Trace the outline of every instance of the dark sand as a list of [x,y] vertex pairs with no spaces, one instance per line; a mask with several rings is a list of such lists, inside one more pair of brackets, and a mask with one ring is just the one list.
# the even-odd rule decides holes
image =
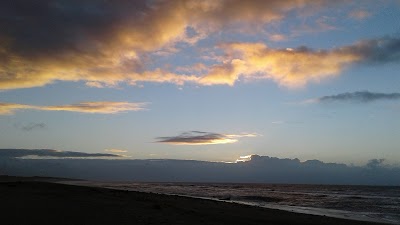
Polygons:
[[371,223],[294,213],[283,211],[201,199],[126,191],[51,183],[44,180],[38,181],[34,179],[28,180],[3,179],[0,183],[0,223],[5,225],[12,224],[66,224],[70,225],[75,224],[181,224],[189,225],[204,224],[250,225],[254,224],[273,225],[308,224],[331,225],[367,224]]

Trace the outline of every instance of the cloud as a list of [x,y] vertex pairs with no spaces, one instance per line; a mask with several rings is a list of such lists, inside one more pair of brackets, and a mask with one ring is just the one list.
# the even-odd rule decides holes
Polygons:
[[[139,82],[165,82],[181,85],[188,82],[195,82],[199,79],[191,74],[180,75],[164,71],[160,68],[150,69],[146,67],[148,60],[145,54],[170,48],[177,43],[193,43],[207,36],[215,30],[228,29],[236,24],[256,26],[282,20],[288,12],[306,8],[318,9],[332,4],[327,1],[317,0],[273,0],[269,1],[251,0],[247,1],[235,0],[217,0],[197,1],[193,0],[171,1],[149,1],[145,0],[131,1],[125,0],[117,3],[110,1],[75,0],[67,1],[55,0],[34,2],[21,0],[1,0],[0,13],[2,17],[0,41],[0,90],[36,87],[46,85],[58,81],[84,81],[88,86],[95,87],[117,86],[121,81],[135,86]],[[193,38],[186,32],[190,27],[196,34]]]
[[65,111],[85,113],[114,114],[129,111],[137,111],[144,110],[147,103],[141,103],[119,102],[83,102],[75,104],[66,105],[50,106],[41,106],[27,105],[12,103],[8,103],[0,102],[0,115],[9,115],[13,113],[18,110],[23,110],[30,109],[44,111]]
[[212,66],[207,73],[199,81],[200,84],[207,85],[234,85],[236,81],[241,79],[248,80],[271,79],[283,86],[292,88],[301,87],[312,81],[317,82],[324,79],[337,76],[348,66],[357,63],[380,64],[392,62],[396,62],[400,60],[400,38],[385,37],[378,39],[360,41],[352,45],[326,50],[315,50],[304,46],[297,48],[276,49],[270,48],[263,43],[226,43],[219,46],[224,52],[223,63]]
[[12,158],[29,157],[35,156],[38,157],[47,157],[68,158],[74,158],[78,157],[82,158],[91,157],[119,157],[119,155],[112,154],[94,153],[75,152],[69,151],[63,151],[48,149],[0,149],[0,157]]
[[138,111],[143,110],[146,103],[140,103],[118,102],[83,102],[81,103],[68,105],[52,106],[48,106],[40,107],[41,110],[52,111],[66,111],[86,113],[93,113],[112,114],[129,111]]
[[238,139],[244,137],[255,137],[259,135],[255,134],[246,133],[240,134],[223,134],[207,132],[197,131],[191,131],[189,132],[185,132],[177,136],[165,137],[157,137],[159,143],[164,143],[176,145],[200,145],[223,144],[227,144],[234,143],[238,142]]
[[[350,166],[338,163],[327,163],[317,160],[309,160],[302,162],[298,159],[280,158],[255,155],[243,157],[236,163],[212,162],[189,160],[170,160],[166,159],[148,160],[129,160],[119,158],[119,160],[89,159],[79,156],[75,158],[65,158],[55,159],[51,159],[9,158],[28,156],[24,151],[21,155],[13,153],[10,157],[0,157],[0,171],[4,174],[22,176],[45,176],[75,178],[89,180],[116,181],[178,182],[218,182],[241,183],[283,183],[316,184],[338,184],[379,185],[400,185],[400,168],[384,165],[378,160],[373,160],[367,166]],[[5,150],[0,150],[0,154]]]
[[127,152],[127,150],[115,149],[105,149],[106,152],[119,153],[123,153]]
[[377,39],[364,40],[357,43],[353,45],[343,47],[338,49],[338,51],[346,52],[347,53],[357,55],[360,57],[360,62],[364,63],[385,64],[383,63],[398,62],[400,59],[400,37],[385,37]]
[[400,93],[378,93],[366,91],[361,91],[357,92],[351,92],[353,93],[348,92],[335,95],[324,96],[313,100],[309,100],[310,103],[316,102],[317,103],[322,103],[343,102],[349,102],[366,103],[383,100],[400,100]]
[[[138,81],[154,81],[152,76],[147,79],[148,74],[140,72],[143,66],[141,53],[158,49],[178,39],[184,35],[186,19],[177,6],[175,1],[170,3],[158,1],[154,4],[147,1],[122,1],[117,4],[107,1],[87,1],[83,4],[80,0],[64,1],[47,1],[35,3],[17,0],[18,1],[2,1],[2,9],[3,21],[1,25],[2,34],[0,44],[0,89],[10,89],[42,86],[58,80],[63,81],[86,81],[89,86],[114,86],[121,82],[135,83],[138,77]],[[176,82],[174,79],[159,81],[160,82]]]
[[46,124],[44,123],[31,123],[21,126],[19,124],[15,124],[15,127],[24,131],[30,131],[40,129],[44,129],[46,128]]
[[386,160],[384,159],[371,159],[371,161],[370,159],[366,165],[366,167],[371,169],[382,168],[384,166],[383,163]]
[[0,115],[10,115],[14,113],[14,111],[25,109],[35,109],[35,106],[27,105],[12,103],[8,103],[0,102]]
[[279,42],[280,41],[285,41],[289,38],[285,35],[283,34],[271,34],[273,35],[269,35],[269,39],[273,41]]
[[262,43],[231,43],[221,46],[227,56],[223,64],[216,65],[211,68],[209,73],[202,78],[200,82],[205,85],[223,84],[232,85],[241,78],[246,80],[271,79],[284,86],[291,87],[296,87],[303,86],[310,81],[317,81],[338,75],[345,66],[360,60],[361,56],[337,49],[329,51],[323,50],[313,50],[306,47],[300,47],[296,49],[289,48],[285,49],[276,49],[270,48]]
[[360,9],[356,10],[354,10],[350,12],[349,12],[348,16],[353,19],[359,20],[363,20],[371,16],[372,13],[368,12],[368,11]]
[[[179,49],[174,46],[181,43],[192,45],[218,31],[224,32],[239,26],[257,30],[264,25],[285,19],[286,15],[306,9],[315,13],[319,10],[340,3],[318,0],[273,0],[269,1],[257,0],[215,0],[197,1],[193,0],[171,1],[148,1],[144,0],[132,1],[96,1],[88,0],[83,3],[79,0],[64,1],[58,0],[31,2],[20,0],[1,0],[0,13],[2,17],[0,40],[0,90],[5,90],[43,86],[58,81],[82,81],[91,87],[114,87],[122,83],[137,85],[141,83],[172,83],[178,85],[190,84],[207,85],[232,85],[242,78],[246,80],[271,79],[286,87],[296,87],[303,86],[311,81],[317,81],[331,77],[338,76],[345,67],[356,62],[377,62],[399,61],[400,38],[385,38],[364,41],[350,46],[328,50],[315,50],[305,47],[290,49],[273,49],[262,43],[245,43],[225,44],[222,48],[227,55],[221,64],[216,64],[203,73],[197,72],[205,70],[200,62],[195,62],[198,68],[187,73],[176,73],[163,69],[165,65],[149,66],[154,59],[151,55],[163,55],[166,49],[171,54],[176,54]],[[283,34],[275,34],[269,37],[276,41],[285,40]],[[189,65],[181,65],[184,71]],[[321,25],[324,21],[316,21]]]

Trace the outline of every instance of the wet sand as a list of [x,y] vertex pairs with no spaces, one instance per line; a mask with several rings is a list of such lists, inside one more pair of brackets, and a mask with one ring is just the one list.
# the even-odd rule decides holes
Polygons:
[[183,224],[187,225],[208,224],[220,225],[225,224],[262,225],[288,225],[292,224],[311,225],[322,224],[326,225],[377,224],[326,217],[294,213],[284,211],[202,199],[197,199],[186,197],[118,190],[114,190],[94,187],[79,186],[48,182],[46,179],[7,179],[0,182],[0,206],[1,224],[39,224],[43,225],[50,224],[94,224],[98,225],[105,224]]

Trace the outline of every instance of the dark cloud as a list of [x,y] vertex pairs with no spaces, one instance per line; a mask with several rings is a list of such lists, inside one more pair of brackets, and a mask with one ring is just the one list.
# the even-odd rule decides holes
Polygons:
[[28,1],[22,0],[5,0],[1,2],[0,12],[1,18],[0,28],[2,37],[10,37],[9,43],[14,53],[28,57],[36,57],[45,54],[59,55],[63,52],[73,52],[84,54],[89,52],[96,51],[96,42],[100,42],[103,44],[115,34],[120,26],[126,23],[128,18],[134,18],[139,19],[138,14],[149,9],[145,0],[135,1],[130,1],[126,0],[120,1],[116,4],[112,1],[78,0],[71,0],[67,1],[61,0]]
[[29,123],[29,124],[21,126],[20,127],[17,123],[16,127],[24,131],[30,131],[40,129],[44,129],[46,128],[46,124],[44,123]]
[[224,135],[216,133],[204,132],[196,131],[193,131],[189,132],[185,132],[177,136],[165,137],[158,137],[159,141],[158,142],[162,143],[183,144],[206,144],[211,142],[215,140],[219,140],[224,138]]
[[165,137],[157,137],[159,143],[165,143],[177,145],[200,145],[219,144],[223,144],[234,143],[238,141],[238,138],[245,137],[253,137],[258,135],[256,134],[246,134],[248,133],[240,134],[224,134],[208,132],[196,131],[191,131],[189,132],[185,132],[177,136]]
[[[321,0],[271,0],[267,1],[253,0],[249,1],[235,0],[196,1],[190,0],[169,1],[165,0],[122,0],[118,1],[106,0],[49,0],[37,1],[15,0],[2,0],[0,6],[0,89],[5,90],[43,86],[58,81],[84,81],[88,86],[95,87],[115,86],[124,82],[131,85],[144,82],[171,83],[182,85],[186,83],[210,83],[211,81],[200,81],[197,74],[176,74],[161,67],[148,69],[149,53],[168,48],[178,43],[195,43],[213,33],[236,24],[246,24],[257,27],[286,18],[287,13],[311,7],[314,12],[337,3]],[[189,35],[187,29],[193,29],[197,35]]]
[[396,62],[400,60],[400,37],[383,37],[383,38],[368,40],[360,41],[354,45],[341,48],[338,49],[338,51],[350,52],[351,53],[357,55],[361,57],[361,62],[370,63],[377,63]]
[[[281,19],[285,16],[284,13],[296,9],[300,9],[307,6],[321,7],[332,4],[326,1],[315,0],[295,1],[297,0],[243,1],[239,0],[199,2],[190,0],[175,1],[155,0],[120,0],[116,2],[111,0],[49,0],[37,1],[15,0],[2,0],[0,9],[1,21],[0,26],[1,34],[8,42],[14,52],[20,55],[33,57],[47,55],[59,55],[64,52],[85,54],[94,53],[105,47],[109,47],[118,41],[125,42],[130,38],[128,47],[145,47],[140,41],[146,42],[157,37],[149,36],[153,34],[168,35],[168,29],[176,29],[175,25],[168,22],[175,17],[180,21],[175,21],[180,31],[172,36],[179,36],[186,27],[204,23],[208,26],[219,24],[228,24],[234,22],[256,22],[265,23]],[[126,37],[129,33],[134,37]]]
[[373,160],[365,166],[350,166],[338,163],[327,163],[317,160],[310,160],[303,162],[298,159],[285,159],[265,156],[251,155],[243,162],[232,163],[197,161],[193,160],[171,160],[167,159],[137,160],[78,159],[66,158],[39,159],[15,158],[0,158],[0,173],[9,175],[30,176],[44,176],[74,178],[91,180],[120,181],[177,182],[223,182],[246,183],[285,183],[318,184],[342,184],[375,185],[400,185],[400,168],[387,166],[378,161]]
[[367,168],[375,169],[383,166],[383,161],[384,163],[385,159],[371,159],[371,161],[370,159],[366,165]]
[[[343,1],[304,0],[271,0],[267,1],[259,0],[223,0],[205,1],[183,0],[176,1],[160,0],[126,0],[116,1],[106,0],[102,1],[92,0],[49,0],[37,1],[15,0],[2,0],[0,4],[0,90],[36,87],[42,86],[58,81],[83,82],[92,87],[114,87],[122,83],[136,85],[145,82],[182,84],[191,83],[203,85],[232,85],[241,78],[250,79],[272,79],[282,85],[290,87],[303,86],[308,82],[318,80],[337,75],[349,65],[357,63],[374,63],[397,62],[400,58],[400,37],[388,37],[362,41],[354,44],[331,49],[315,50],[305,47],[290,49],[278,49],[270,48],[263,43],[236,45],[240,54],[228,54],[233,45],[226,45],[228,51],[222,65],[215,64],[204,74],[191,73],[187,74],[175,73],[166,69],[164,65],[150,66],[151,53],[161,52],[168,48],[173,49],[177,43],[194,43],[207,37],[215,31],[222,32],[234,27],[246,25],[257,28],[284,19],[287,15],[306,8],[316,12],[321,9],[345,2]],[[190,28],[197,34],[192,37],[187,33]],[[239,58],[243,63],[238,64]]]
[[361,91],[357,92],[351,92],[353,93],[348,92],[335,95],[325,96],[321,97],[317,99],[317,102],[323,103],[336,102],[353,102],[366,103],[381,100],[400,100],[400,93],[378,93],[366,91]]
[[113,154],[95,153],[74,152],[70,151],[63,151],[48,149],[0,149],[0,157],[10,158],[14,158],[30,156],[43,157],[55,157],[60,158],[83,157],[81,158],[90,157],[121,157],[118,155]]

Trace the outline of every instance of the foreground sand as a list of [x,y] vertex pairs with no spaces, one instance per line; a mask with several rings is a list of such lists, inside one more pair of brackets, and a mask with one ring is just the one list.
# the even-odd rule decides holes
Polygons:
[[359,224],[375,224],[370,223],[293,213],[289,212],[214,201],[173,196],[116,190],[51,183],[40,181],[27,181],[3,180],[0,184],[0,206],[1,224],[39,224],[43,225],[50,224],[94,224],[98,225],[103,224],[183,224],[187,225],[206,224],[241,224],[246,225],[259,224],[268,225],[313,224],[336,225]]

